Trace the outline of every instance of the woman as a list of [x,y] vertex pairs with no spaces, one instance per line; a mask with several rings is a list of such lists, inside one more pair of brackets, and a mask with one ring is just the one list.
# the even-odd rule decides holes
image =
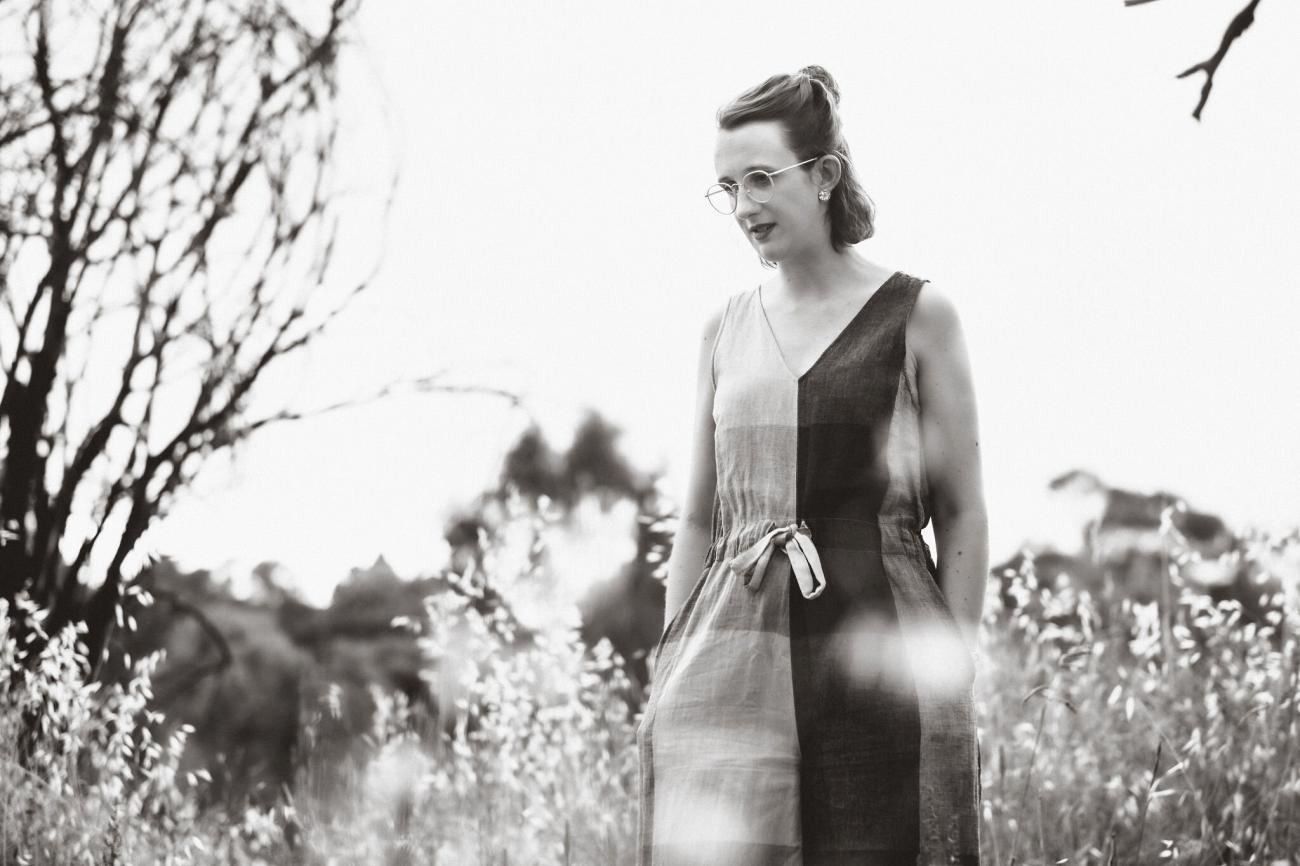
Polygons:
[[[681,524],[669,562],[665,629],[650,658],[653,679],[637,735],[640,764],[639,866],[678,864],[977,864],[979,860],[979,759],[972,708],[974,653],[987,569],[987,528],[971,377],[960,324],[951,300],[929,283],[869,261],[852,245],[871,236],[873,214],[840,133],[837,86],[823,67],[810,66],[793,75],[775,75],[720,109],[711,204],[734,219],[774,274],[765,283],[732,295],[705,325],[699,360],[694,462]],[[940,564],[937,568],[919,531],[932,516]]]

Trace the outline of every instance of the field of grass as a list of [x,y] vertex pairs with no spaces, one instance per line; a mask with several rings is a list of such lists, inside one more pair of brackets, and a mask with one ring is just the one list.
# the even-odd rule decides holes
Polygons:
[[[461,591],[428,598],[426,621],[401,624],[418,633],[428,687],[444,714],[377,692],[372,730],[347,758],[303,762],[297,784],[270,804],[233,812],[204,806],[205,772],[184,769],[185,728],[170,726],[150,709],[150,679],[157,657],[133,661],[134,676],[123,685],[91,685],[75,628],[50,637],[38,659],[28,659],[9,626],[16,616],[40,617],[28,604],[0,613],[0,864],[634,864],[637,762],[634,735],[641,697],[607,642],[585,648],[573,627],[525,628],[495,599],[497,591],[516,584],[488,573],[462,582]],[[982,764],[984,862],[991,864],[1297,864],[1300,845],[1300,758],[1296,744],[1300,611],[1294,586],[1267,598],[1264,621],[1245,623],[1237,602],[1215,603],[1183,586],[1178,574],[1185,553],[1170,558],[1173,603],[1163,616],[1157,607],[1076,592],[1067,581],[1036,574],[1031,560],[1007,580],[1014,607],[1005,606],[991,581],[976,685]],[[312,742],[314,720],[304,717],[304,742]]]

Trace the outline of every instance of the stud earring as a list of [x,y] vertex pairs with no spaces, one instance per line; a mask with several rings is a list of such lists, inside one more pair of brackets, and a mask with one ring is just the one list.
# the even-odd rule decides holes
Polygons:
[[829,190],[823,189],[818,193],[818,198],[822,201],[827,201],[830,197],[831,194]]

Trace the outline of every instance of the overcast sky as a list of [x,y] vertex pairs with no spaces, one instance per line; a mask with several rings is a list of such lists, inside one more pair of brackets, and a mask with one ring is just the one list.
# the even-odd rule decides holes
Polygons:
[[[1031,530],[1047,480],[1073,467],[1093,470],[1107,483],[1142,491],[1164,488],[1242,528],[1299,525],[1300,261],[1300,99],[1300,5],[1265,1],[1221,68],[1202,122],[1191,119],[1201,81],[1174,75],[1212,53],[1239,3],[1183,0],[1125,8],[1122,2],[836,2],[801,8],[786,3],[388,2],[365,7],[361,41],[344,59],[343,174],[348,183],[343,268],[383,258],[377,282],[302,363],[276,377],[263,398],[304,408],[366,393],[392,379],[445,369],[446,381],[518,390],[559,448],[588,406],[622,426],[626,449],[643,469],[663,465],[678,496],[686,480],[697,333],[709,309],[767,275],[733,221],[715,214],[701,197],[713,177],[714,114],[721,103],[769,75],[817,62],[838,79],[848,144],[878,211],[877,235],[858,247],[871,261],[941,283],[959,306],[975,376],[994,562],[1011,553]],[[189,566],[240,571],[265,558],[284,562],[309,594],[321,600],[348,569],[384,555],[405,575],[442,566],[441,527],[451,509],[494,482],[501,458],[527,421],[524,413],[488,396],[411,395],[260,433],[232,465],[214,463],[147,543]],[[387,175],[401,172],[388,223],[378,220]]]

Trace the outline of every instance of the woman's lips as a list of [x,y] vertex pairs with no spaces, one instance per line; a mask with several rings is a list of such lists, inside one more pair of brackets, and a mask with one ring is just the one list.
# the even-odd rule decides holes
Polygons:
[[750,230],[751,235],[758,240],[764,240],[770,233],[775,224],[773,223],[765,223],[755,227]]

